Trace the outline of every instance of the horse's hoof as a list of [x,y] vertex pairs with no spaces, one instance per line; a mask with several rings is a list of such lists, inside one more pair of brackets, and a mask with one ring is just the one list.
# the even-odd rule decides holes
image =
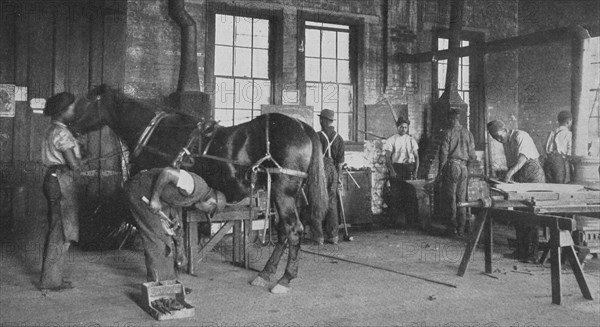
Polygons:
[[274,294],[284,294],[288,293],[289,289],[289,287],[282,286],[281,284],[276,284],[271,290],[270,292]]
[[250,284],[253,286],[264,287],[268,284],[266,280],[259,276],[257,276]]

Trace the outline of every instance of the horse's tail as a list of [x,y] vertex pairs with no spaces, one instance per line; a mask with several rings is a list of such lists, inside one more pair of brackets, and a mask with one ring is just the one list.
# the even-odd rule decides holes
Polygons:
[[322,221],[328,207],[328,197],[326,185],[326,181],[321,142],[317,134],[314,130],[311,129],[307,130],[312,143],[312,152],[311,161],[308,172],[308,198],[310,207],[311,219],[314,221]]

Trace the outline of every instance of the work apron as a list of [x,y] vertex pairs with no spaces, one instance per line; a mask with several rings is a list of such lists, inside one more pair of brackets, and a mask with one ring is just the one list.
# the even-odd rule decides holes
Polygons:
[[76,187],[73,172],[65,166],[49,167],[46,174],[45,181],[45,190],[48,197],[49,201],[59,201],[58,207],[60,211],[64,237],[64,242],[79,242],[79,225],[78,212],[79,208],[76,193]]

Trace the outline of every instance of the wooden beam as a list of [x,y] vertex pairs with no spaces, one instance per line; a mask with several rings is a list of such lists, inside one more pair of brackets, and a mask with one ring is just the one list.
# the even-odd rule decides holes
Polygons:
[[580,26],[573,26],[571,27],[563,27],[555,29],[533,33],[525,35],[487,42],[483,44],[459,48],[454,50],[448,49],[446,50],[432,51],[416,54],[399,53],[395,56],[397,61],[401,63],[418,63],[429,62],[433,60],[443,60],[456,57],[461,57],[473,55],[507,51],[529,46],[534,46],[568,40],[590,38],[589,31]]

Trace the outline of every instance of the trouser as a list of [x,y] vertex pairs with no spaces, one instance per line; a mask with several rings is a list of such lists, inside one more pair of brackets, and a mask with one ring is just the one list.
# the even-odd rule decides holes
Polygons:
[[570,168],[568,162],[562,155],[556,154],[550,154],[547,158],[544,167],[546,179],[549,183],[557,183],[564,184],[569,182],[570,178]]
[[[43,188],[44,194],[48,202],[48,209],[47,216],[49,228],[46,237],[43,255],[42,270],[40,280],[40,288],[56,288],[61,286],[63,282],[63,274],[64,262],[67,257],[68,250],[70,246],[70,239],[74,239],[73,235],[69,240],[65,235],[65,227],[63,223],[63,216],[76,216],[76,212],[63,212],[62,202],[70,202],[65,199],[76,195],[67,193],[72,191],[73,180],[71,175],[66,174],[60,177],[64,183],[71,183],[70,187],[63,187],[62,190],[59,182],[59,172],[54,169],[49,169],[46,174],[44,179]],[[69,210],[76,210],[76,208],[66,208]]]
[[326,238],[330,240],[334,238],[338,237],[339,223],[338,206],[339,178],[339,174],[331,158],[324,158],[326,179],[328,195],[328,209],[323,222],[323,228]]
[[[128,181],[125,186],[125,190],[133,217],[135,221],[144,245],[145,262],[147,270],[147,281],[156,281],[176,279],[177,275],[175,271],[175,261],[177,257],[181,257],[183,253],[176,253],[174,237],[168,235],[163,226],[159,215],[152,213],[149,206],[141,200],[142,196],[151,199],[152,186],[153,180],[150,178],[143,178],[138,174]],[[182,243],[181,232],[182,228],[178,228],[175,239]]]
[[414,163],[405,163],[407,164],[394,163],[393,167],[397,177],[390,179],[390,203],[387,204],[390,209],[390,219],[396,223],[401,223],[402,219],[402,216],[404,216],[408,225],[416,223],[418,218],[416,202],[414,201],[416,197],[413,193],[410,185],[404,181],[413,179],[413,172],[415,165]]
[[[517,249],[516,253],[517,259],[524,260],[533,260],[537,259],[538,249],[538,231],[541,227],[528,225],[521,221],[517,221],[515,225],[516,233]],[[515,175],[515,181],[521,183],[545,183],[545,176],[544,171],[538,159],[533,159],[527,161],[523,167]]]
[[468,170],[465,162],[453,160],[449,160],[443,168],[441,174],[442,172],[441,197],[442,213],[448,219],[447,228],[453,230],[457,230],[460,234],[463,231],[466,219],[466,207],[457,207],[457,203],[466,201],[468,176]]

